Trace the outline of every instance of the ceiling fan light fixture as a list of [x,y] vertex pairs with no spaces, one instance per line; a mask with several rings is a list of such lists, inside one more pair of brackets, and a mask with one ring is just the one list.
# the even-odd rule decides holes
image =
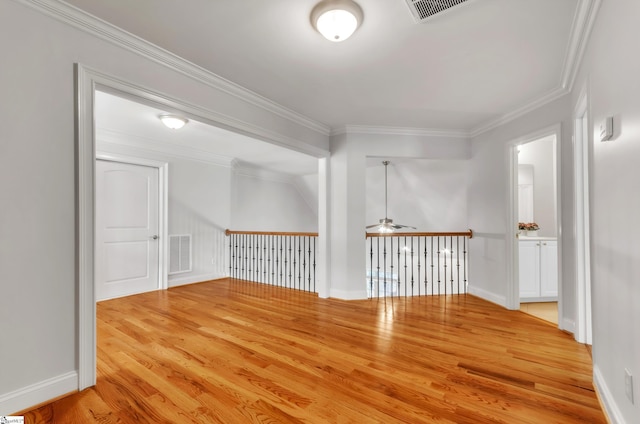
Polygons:
[[311,13],[311,22],[314,28],[328,40],[334,42],[340,42],[345,40],[351,36],[361,24],[363,19],[363,14],[362,10],[358,4],[351,0],[323,0],[315,6]]
[[159,117],[162,123],[168,128],[176,130],[181,128],[185,126],[189,121],[188,119],[177,115],[164,114]]
[[392,219],[388,218],[387,213],[387,193],[388,189],[387,182],[387,168],[391,161],[386,160],[381,163],[384,165],[385,169],[385,218],[380,219],[378,224],[371,225],[367,226],[365,230],[369,229],[376,228],[379,233],[391,233],[395,232],[395,230],[403,228],[409,228],[416,229],[415,227],[404,225],[394,224]]

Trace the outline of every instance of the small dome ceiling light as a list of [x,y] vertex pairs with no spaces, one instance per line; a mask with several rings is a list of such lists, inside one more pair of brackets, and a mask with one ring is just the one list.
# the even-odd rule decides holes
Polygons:
[[176,130],[181,128],[189,122],[186,118],[176,115],[164,114],[159,117],[163,124],[167,127],[171,129],[176,129]]
[[362,10],[358,4],[351,0],[323,0],[315,6],[311,13],[311,22],[315,29],[323,35],[327,39],[334,42],[340,42],[345,40],[351,36],[361,24],[363,19],[363,14]]

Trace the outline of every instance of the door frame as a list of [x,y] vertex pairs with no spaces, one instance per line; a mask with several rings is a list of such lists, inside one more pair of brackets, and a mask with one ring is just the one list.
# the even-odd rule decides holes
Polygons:
[[562,248],[563,244],[562,229],[562,210],[561,206],[562,192],[561,169],[562,124],[558,123],[515,139],[508,143],[507,155],[508,168],[507,219],[508,223],[506,234],[506,263],[508,279],[506,305],[508,309],[516,310],[520,309],[519,270],[519,253],[517,233],[518,215],[518,146],[555,134],[555,164],[554,169],[556,182],[555,186],[556,206],[556,218],[558,253],[558,328],[563,329],[563,315]]
[[77,343],[78,389],[83,390],[96,384],[97,368],[95,279],[94,245],[95,241],[95,164],[96,154],[94,108],[95,90],[104,91],[137,101],[150,104],[170,112],[255,138],[273,144],[313,156],[319,159],[319,171],[324,174],[324,181],[319,184],[320,201],[319,210],[319,237],[321,241],[318,254],[318,262],[322,264],[319,271],[325,278],[321,280],[320,287],[326,298],[330,284],[327,278],[329,274],[328,189],[327,183],[329,154],[325,150],[308,145],[295,147],[289,143],[289,139],[269,131],[262,131],[261,128],[199,106],[126,81],[79,63],[75,63],[76,127],[76,252],[76,274],[78,282],[77,303]]
[[574,338],[581,343],[592,344],[591,278],[590,223],[590,176],[593,134],[590,130],[590,115],[588,82],[581,90],[574,108],[573,117],[574,128],[573,143],[574,185],[574,216],[576,299],[576,310],[574,326]]
[[159,235],[158,250],[158,281],[157,288],[162,290],[168,288],[168,162],[159,161],[131,156],[115,153],[97,151],[95,161],[99,160],[154,168],[158,170],[158,202],[157,206],[158,210]]

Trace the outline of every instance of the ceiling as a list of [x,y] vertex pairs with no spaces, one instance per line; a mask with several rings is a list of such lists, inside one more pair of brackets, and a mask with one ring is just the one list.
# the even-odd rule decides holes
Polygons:
[[162,124],[158,117],[168,111],[100,91],[95,95],[95,122],[98,141],[107,141],[162,153],[172,156],[179,156],[226,165],[233,165],[247,172],[265,170],[294,176],[316,174],[318,165],[316,158],[204,123],[192,120],[180,130],[171,130]]
[[328,42],[313,29],[308,18],[317,0],[135,0],[66,0],[71,4],[302,115],[337,130],[349,126],[381,127],[403,129],[430,129],[470,133],[562,88],[576,45],[574,32],[581,27],[575,22],[582,0],[472,0],[421,23],[416,23],[404,0],[357,0],[364,13],[364,22],[351,38],[341,43]]

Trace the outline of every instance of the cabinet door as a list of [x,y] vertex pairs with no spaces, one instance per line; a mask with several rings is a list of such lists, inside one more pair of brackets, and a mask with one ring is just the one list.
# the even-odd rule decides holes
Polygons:
[[558,295],[558,280],[557,241],[542,241],[540,249],[541,291],[540,297],[554,297]]
[[538,241],[519,241],[519,276],[520,296],[522,300],[530,297],[540,297],[540,246]]

